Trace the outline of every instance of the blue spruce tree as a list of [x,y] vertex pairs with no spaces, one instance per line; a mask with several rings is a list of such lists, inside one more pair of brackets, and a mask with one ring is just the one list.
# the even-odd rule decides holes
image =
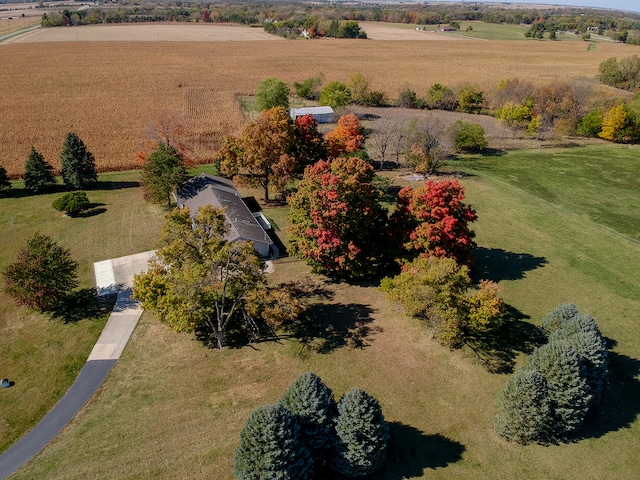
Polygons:
[[301,440],[310,451],[315,460],[319,461],[324,458],[326,451],[330,445],[330,433],[336,406],[332,392],[322,381],[318,376],[311,372],[301,374],[284,393],[280,403],[295,416],[301,428]]
[[299,426],[294,416],[285,408],[281,405],[259,407],[250,415],[240,435],[240,442],[236,450],[234,458],[234,475],[241,480],[305,480],[309,478],[312,466],[312,459],[308,450],[301,442],[299,436]]
[[498,409],[498,414],[494,421],[494,425],[496,432],[505,439],[522,444],[546,441],[553,426],[552,409],[546,380],[541,374],[534,370],[519,369],[506,383],[503,389],[498,395],[496,402]]
[[548,337],[556,331],[560,329],[562,326],[563,321],[568,320],[578,315],[578,310],[575,304],[568,303],[560,305],[546,315],[542,320],[541,326],[546,336]]
[[386,457],[387,445],[389,437],[389,429],[379,404],[375,399],[362,390],[356,389],[351,389],[342,397],[337,406],[338,415],[335,420],[334,431],[332,437],[332,450],[331,463],[333,468],[339,473],[348,477],[360,477],[371,474],[380,468]]

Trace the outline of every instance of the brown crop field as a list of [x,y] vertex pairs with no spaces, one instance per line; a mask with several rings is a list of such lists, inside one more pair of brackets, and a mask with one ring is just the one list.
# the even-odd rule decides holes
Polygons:
[[[606,58],[639,54],[640,47],[609,43],[600,44],[590,52],[584,42],[488,41],[466,40],[443,42],[354,40],[326,40],[313,41],[235,41],[183,42],[79,41],[0,44],[0,63],[3,67],[0,83],[0,162],[12,176],[21,176],[29,150],[32,145],[57,169],[59,152],[66,132],[75,131],[93,152],[100,171],[136,168],[134,156],[144,138],[145,126],[162,110],[174,110],[184,113],[189,123],[194,151],[203,162],[215,153],[224,135],[237,132],[246,122],[235,96],[251,94],[263,78],[276,77],[290,83],[323,73],[326,80],[347,81],[353,73],[360,72],[369,80],[372,89],[385,91],[389,98],[394,99],[401,88],[408,86],[422,96],[432,83],[442,83],[452,87],[470,82],[484,89],[492,89],[503,79],[516,77],[540,84],[580,78],[596,78],[599,64]],[[50,30],[78,32],[104,28],[98,26]],[[145,25],[146,29],[160,27]]]

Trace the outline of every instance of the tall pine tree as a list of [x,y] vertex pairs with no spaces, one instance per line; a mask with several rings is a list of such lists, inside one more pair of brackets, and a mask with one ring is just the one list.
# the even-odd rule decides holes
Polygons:
[[330,444],[330,433],[336,406],[331,390],[326,386],[318,376],[311,372],[307,372],[300,375],[286,391],[280,401],[282,405],[295,415],[301,427],[301,439],[310,451],[315,460],[321,460]]
[[332,440],[333,446],[331,462],[333,468],[339,473],[348,477],[360,477],[371,474],[380,468],[386,457],[389,434],[389,429],[379,404],[375,399],[362,390],[358,389],[350,389],[339,401],[337,407],[338,414],[335,420],[334,432]]
[[53,168],[49,163],[45,161],[44,157],[32,146],[25,167],[24,180],[25,188],[33,193],[42,193],[57,183],[56,182]]
[[300,440],[299,433],[300,428],[295,418],[291,412],[281,405],[259,407],[250,415],[240,435],[240,443],[236,450],[234,458],[234,475],[240,480],[265,480],[272,479],[307,480],[310,476],[312,465],[312,459],[310,453]]
[[97,184],[97,174],[94,157],[87,149],[83,141],[74,133],[68,133],[65,139],[61,153],[60,158],[62,169],[61,173],[64,182],[69,188],[77,190],[94,188]]

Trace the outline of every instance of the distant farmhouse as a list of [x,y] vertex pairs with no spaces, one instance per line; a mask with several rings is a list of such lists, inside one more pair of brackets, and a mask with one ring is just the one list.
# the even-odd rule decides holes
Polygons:
[[290,109],[290,117],[295,121],[297,117],[298,117],[310,114],[319,123],[331,123],[334,119],[334,113],[333,109],[329,106],[323,106],[319,107],[295,108]]
[[225,208],[225,214],[229,228],[226,240],[230,242],[239,241],[251,241],[258,252],[264,258],[277,256],[277,250],[266,231],[272,227],[261,212],[252,213],[231,181],[224,178],[207,174],[199,174],[186,182],[178,189],[175,196],[179,208],[188,207],[192,218],[196,217],[199,208],[204,205],[211,205],[218,208]]

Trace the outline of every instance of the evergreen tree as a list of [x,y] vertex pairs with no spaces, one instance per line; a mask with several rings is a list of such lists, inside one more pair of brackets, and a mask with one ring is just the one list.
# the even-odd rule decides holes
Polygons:
[[188,179],[188,172],[183,163],[182,157],[174,147],[163,143],[159,143],[158,148],[149,155],[143,167],[142,180],[145,192],[145,197],[154,203],[161,203],[166,202],[169,207],[171,204],[171,193],[182,183]]
[[259,407],[250,415],[240,435],[240,442],[236,450],[234,458],[234,475],[241,480],[269,480],[273,479],[302,480],[308,479],[311,473],[312,463],[311,455],[307,449],[301,442],[299,436],[299,425],[291,412],[281,405]]
[[9,179],[6,171],[4,167],[0,166],[0,194],[9,192],[11,189],[11,183]]
[[33,193],[42,193],[52,186],[56,184],[56,181],[53,168],[49,163],[45,161],[43,155],[36,151],[32,145],[25,167],[24,180],[25,188]]
[[547,381],[549,392],[549,397],[552,403],[555,433],[559,439],[576,430],[582,425],[588,409],[591,398],[580,356],[566,339],[554,339],[554,340],[538,348],[529,356],[526,368],[538,371]]
[[279,403],[285,407],[296,417],[301,429],[301,440],[310,451],[315,460],[321,460],[330,444],[330,430],[336,406],[331,390],[326,386],[318,376],[310,371],[299,376],[285,392]]
[[97,185],[97,174],[94,157],[87,149],[83,141],[74,133],[68,133],[65,139],[61,153],[60,158],[62,169],[61,173],[64,183],[69,187],[76,190],[92,188]]
[[332,437],[333,449],[331,459],[332,467],[339,473],[348,477],[361,477],[375,472],[382,464],[386,456],[387,446],[389,435],[389,428],[384,419],[380,405],[375,399],[362,390],[358,389],[351,389],[342,397],[337,406],[338,415],[335,420],[334,431]]
[[552,412],[547,383],[543,376],[535,370],[519,369],[516,374],[509,378],[504,387],[497,397],[498,414],[494,421],[494,426],[497,434],[509,440],[522,444],[545,441],[552,426]]
[[541,326],[546,336],[549,337],[554,332],[562,327],[563,321],[578,315],[578,309],[573,303],[566,303],[558,306],[543,318]]
[[584,368],[584,373],[591,397],[590,406],[596,405],[600,400],[605,386],[608,369],[608,355],[606,342],[593,318],[588,315],[577,315],[562,322],[562,328],[558,330],[550,337],[550,341],[555,341],[562,338],[569,342],[581,357],[581,361]]

